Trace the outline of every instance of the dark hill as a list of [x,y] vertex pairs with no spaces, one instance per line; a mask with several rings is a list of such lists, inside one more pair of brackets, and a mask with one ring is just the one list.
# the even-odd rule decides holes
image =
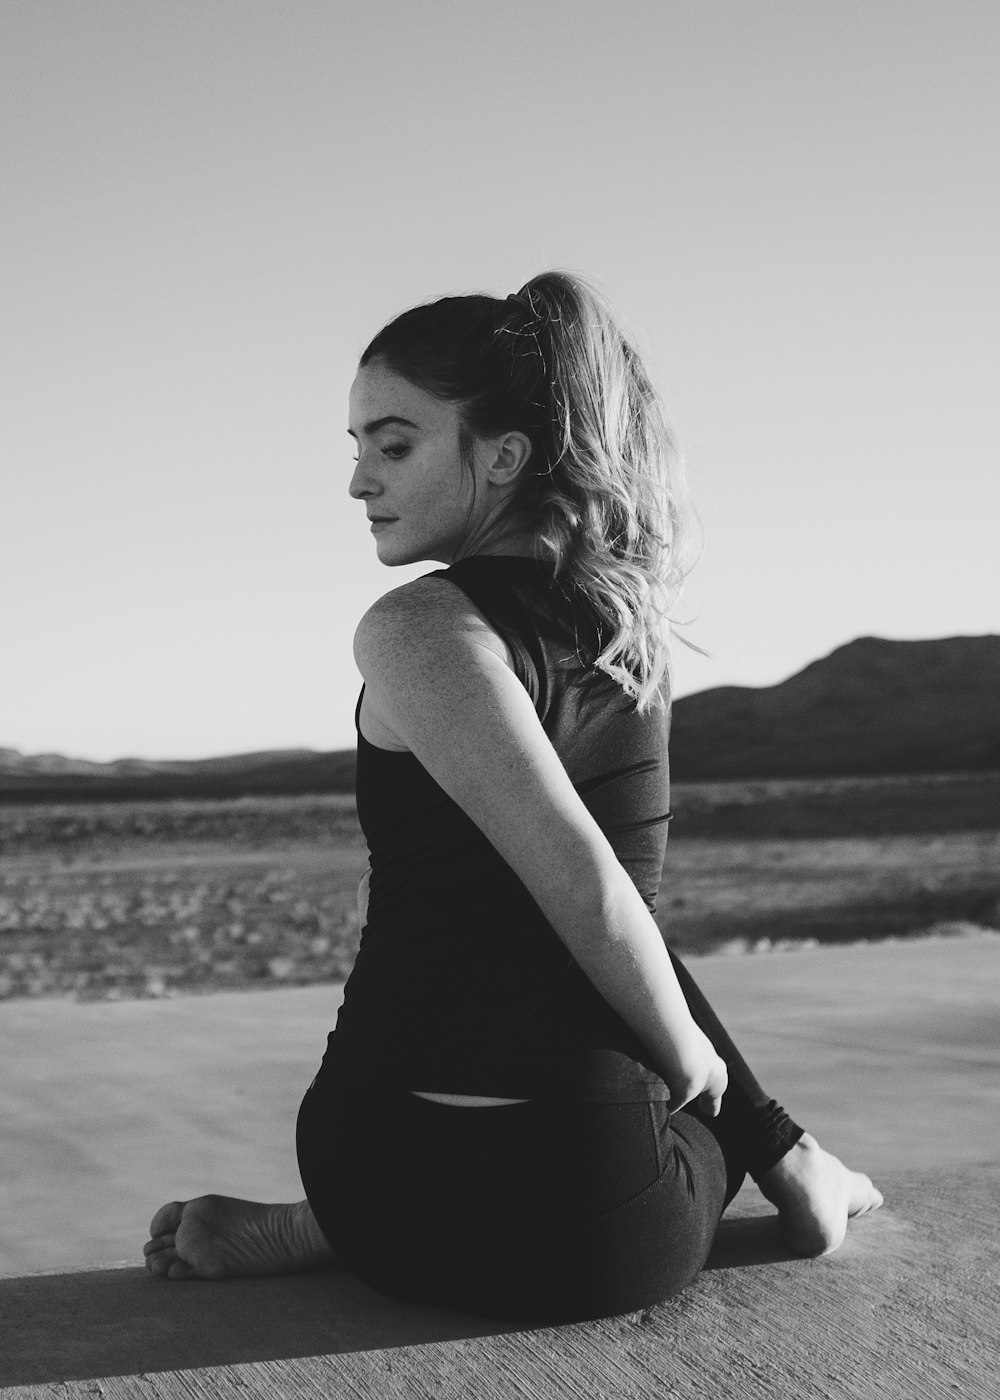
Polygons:
[[25,756],[11,749],[0,749],[0,802],[115,801],[185,798],[219,798],[256,795],[338,792],[354,792],[355,758],[354,750],[323,753],[307,750],[282,750],[187,761],[163,761],[124,759],[104,764],[54,755]]
[[864,637],[839,648],[782,683],[766,688],[722,687],[682,698],[674,705],[671,744],[672,774],[677,781],[753,778],[926,773],[1000,768],[1000,636],[982,636],[923,641],[892,641]]
[[[923,641],[889,641],[867,637],[843,646],[784,682],[765,688],[721,687],[679,699],[674,707],[670,755],[675,781],[937,773],[1000,769],[1000,636],[982,636]],[[120,760],[106,764],[0,749],[0,802],[106,801],[354,791],[354,750],[320,753],[308,750],[287,750],[190,761]]]

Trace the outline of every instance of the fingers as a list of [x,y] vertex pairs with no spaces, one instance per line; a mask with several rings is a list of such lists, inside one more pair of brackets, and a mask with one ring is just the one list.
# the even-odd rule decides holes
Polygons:
[[365,871],[359,884],[357,895],[357,907],[360,927],[364,929],[367,919],[371,871],[370,867],[366,867]]
[[719,1056],[716,1060],[706,1086],[698,1100],[699,1106],[708,1116],[717,1117],[721,1110],[723,1097],[728,1087],[728,1071],[724,1061]]
[[703,1052],[700,1062],[691,1066],[686,1076],[667,1081],[670,1092],[669,1104],[672,1113],[691,1103],[708,1116],[717,1117],[721,1109],[723,1097],[728,1088],[728,1070],[725,1062],[716,1052],[703,1032],[698,1031]]
[[722,1101],[722,1093],[714,1093],[707,1089],[698,1099],[698,1104],[700,1109],[709,1116],[713,1117],[717,1117],[721,1111]]

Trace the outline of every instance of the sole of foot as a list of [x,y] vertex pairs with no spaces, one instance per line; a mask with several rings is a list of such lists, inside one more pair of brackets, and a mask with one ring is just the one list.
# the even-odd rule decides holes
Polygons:
[[146,1269],[155,1276],[173,1280],[230,1278],[299,1272],[335,1263],[335,1257],[306,1201],[293,1204],[267,1204],[216,1195],[207,1195],[184,1202],[170,1202],[157,1212],[150,1225],[150,1238],[144,1246]]
[[877,1209],[884,1203],[882,1194],[867,1175],[849,1169],[839,1159],[823,1149],[812,1135],[805,1133],[799,1141],[758,1184],[765,1197],[778,1207],[780,1225],[785,1242],[794,1253],[805,1256],[826,1255],[837,1249],[844,1240],[849,1220]]

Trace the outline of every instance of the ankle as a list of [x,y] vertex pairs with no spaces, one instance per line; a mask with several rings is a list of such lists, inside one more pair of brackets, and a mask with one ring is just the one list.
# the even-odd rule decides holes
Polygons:
[[307,1200],[303,1200],[287,1206],[290,1229],[303,1258],[311,1258],[319,1262],[333,1260],[334,1253],[319,1225]]
[[794,1158],[794,1149],[809,1135],[784,1112],[776,1103],[768,1114],[759,1136],[762,1141],[761,1147],[747,1164],[747,1172],[759,1184],[772,1172],[790,1157]]
[[822,1150],[817,1140],[807,1132],[800,1130],[799,1136],[788,1147],[783,1154],[772,1166],[755,1178],[759,1187],[766,1192],[767,1187],[778,1187],[799,1177],[815,1153]]

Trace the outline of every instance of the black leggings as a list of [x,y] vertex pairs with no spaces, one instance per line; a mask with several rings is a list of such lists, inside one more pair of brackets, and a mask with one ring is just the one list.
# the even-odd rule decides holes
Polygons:
[[715,1120],[690,1107],[670,1115],[663,1103],[573,1103],[544,1101],[480,1109],[439,1104],[400,1090],[366,1092],[323,1068],[303,1100],[296,1129],[300,1172],[312,1210],[332,1247],[368,1284],[395,1297],[506,1318],[549,1324],[636,1310],[678,1292],[696,1277],[708,1256],[720,1216],[748,1173],[758,1177],[783,1156],[802,1132],[763,1092],[682,964],[673,962],[693,1015],[728,1065],[730,1078],[721,1113]]

